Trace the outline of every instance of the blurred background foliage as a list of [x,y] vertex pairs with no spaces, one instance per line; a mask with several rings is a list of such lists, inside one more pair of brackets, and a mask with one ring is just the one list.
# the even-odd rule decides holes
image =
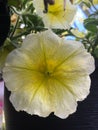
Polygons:
[[[0,55],[4,60],[4,56],[6,59],[7,54],[15,48],[20,47],[22,42],[26,35],[30,34],[31,33],[35,33],[46,30],[47,29],[44,25],[42,18],[37,15],[36,12],[36,11],[33,5],[33,0],[8,0],[8,4],[10,9],[10,17],[11,19],[10,30],[8,34],[8,36],[4,44],[0,49]],[[77,4],[76,4],[78,7],[82,12],[80,15],[84,14],[85,17],[81,20],[78,22],[82,23],[76,26],[76,20],[73,25],[69,30],[63,29],[53,29],[54,32],[61,37],[65,36],[66,39],[72,39],[77,41],[81,41],[84,45],[87,50],[96,58],[98,58],[98,4],[98,0],[76,0]],[[1,67],[4,61],[2,60],[0,65]],[[81,32],[81,24],[82,24],[83,28]]]

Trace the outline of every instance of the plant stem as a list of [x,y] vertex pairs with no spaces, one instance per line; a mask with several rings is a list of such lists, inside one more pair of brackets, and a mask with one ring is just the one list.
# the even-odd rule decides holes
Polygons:
[[15,32],[18,25],[19,20],[19,16],[18,16],[15,26],[10,36],[10,38],[11,40]]

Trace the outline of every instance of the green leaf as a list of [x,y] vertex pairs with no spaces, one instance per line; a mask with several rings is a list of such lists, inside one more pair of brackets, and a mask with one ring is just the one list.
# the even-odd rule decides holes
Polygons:
[[94,52],[95,55],[98,59],[98,46],[97,46]]
[[20,0],[8,0],[8,4],[11,6],[19,7],[20,3]]
[[98,23],[98,19],[93,18],[89,18],[85,20],[84,21],[84,25],[86,29],[95,33],[98,31],[98,27],[97,29]]
[[29,0],[8,0],[8,4],[11,6],[13,6],[17,7],[17,8],[21,6],[25,6],[28,1],[31,1]]
[[84,2],[81,2],[89,8],[91,7],[91,4],[88,2],[82,1]]
[[29,0],[21,0],[23,8],[24,6],[25,8],[25,6],[28,1]]

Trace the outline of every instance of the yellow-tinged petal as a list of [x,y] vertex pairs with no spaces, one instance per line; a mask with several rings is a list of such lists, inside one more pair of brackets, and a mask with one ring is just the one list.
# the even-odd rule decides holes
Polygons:
[[93,0],[94,4],[98,4],[98,0]]
[[[70,92],[70,91],[66,89],[64,85],[55,79],[49,79],[41,83],[39,87],[36,86],[36,89],[30,87],[32,89],[28,89],[29,86],[29,84],[27,88],[26,86],[25,89],[20,88],[20,90],[16,92],[12,92],[10,99],[17,111],[22,110],[26,111],[31,114],[31,113],[36,114],[40,116],[46,117],[47,116],[52,112],[54,112],[54,114],[61,118],[65,118],[70,114],[76,111],[76,107],[77,105],[76,101],[74,97]],[[51,85],[52,83],[53,87]],[[29,92],[29,96],[28,94]],[[20,99],[20,103],[19,101]],[[61,101],[62,99],[62,103]],[[23,95],[25,96],[22,96]],[[65,100],[66,99],[68,100]]]
[[[90,87],[90,83],[91,83],[89,75],[90,74],[94,71],[94,60],[92,56],[87,52],[82,43],[74,41],[68,41],[63,38],[59,37],[50,30],[39,33],[28,35],[24,41],[21,47],[13,51],[8,55],[5,66],[3,70],[3,76],[6,86],[11,92],[10,100],[17,111],[23,110],[30,114],[36,114],[40,116],[44,117],[48,116],[53,111],[55,115],[61,118],[65,118],[69,116],[71,114],[76,111],[77,105],[77,101],[81,101],[86,98],[89,93]],[[14,82],[11,80],[14,79]]]
[[72,29],[71,31],[76,37],[80,38],[84,38],[85,37],[85,33],[83,32],[81,32],[77,29]]
[[49,5],[48,3],[48,12],[46,13],[43,12],[44,8],[44,5],[43,0],[35,0],[33,1],[34,5],[35,9],[36,9],[36,13],[43,18],[43,21],[46,27],[53,28],[59,28],[63,29],[63,28],[65,29],[70,27],[73,22],[73,20],[75,16],[77,9],[77,8],[74,4],[73,6],[69,0],[66,0],[66,4],[64,9],[64,1],[62,0],[55,0],[55,4],[53,5]]

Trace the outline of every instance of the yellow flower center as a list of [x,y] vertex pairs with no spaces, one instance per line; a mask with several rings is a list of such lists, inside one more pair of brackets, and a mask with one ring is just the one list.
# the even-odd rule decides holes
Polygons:
[[62,11],[63,8],[62,5],[57,5],[57,4],[53,6],[49,6],[48,10],[50,10],[47,12],[51,13],[56,14]]
[[51,60],[50,60],[48,61],[46,62],[48,63],[40,62],[38,66],[38,70],[45,78],[49,78],[54,75],[53,74],[56,64],[55,61]]
[[47,71],[43,74],[47,77],[50,77],[52,73],[48,71]]
[[57,14],[62,11],[64,6],[63,3],[60,3],[56,2],[58,3],[48,4],[50,3],[44,4],[45,10],[42,12],[46,13],[49,12],[47,13]]

